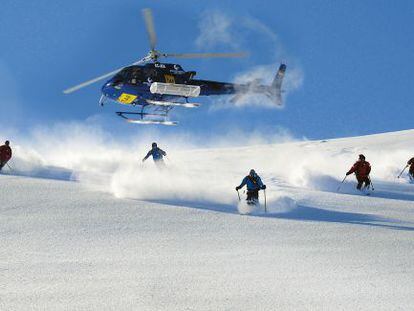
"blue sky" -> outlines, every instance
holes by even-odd
[[[295,136],[315,139],[367,134],[413,128],[410,108],[414,102],[414,42],[412,38],[414,26],[414,1],[291,1],[97,1],[41,1],[3,0],[0,15],[0,87],[1,131],[13,126],[21,132],[29,131],[34,126],[64,122],[95,122],[116,136],[135,135],[148,130],[147,126],[137,126],[125,123],[112,113],[123,108],[114,104],[102,108],[97,105],[100,94],[101,82],[70,95],[61,94],[63,89],[128,64],[146,55],[149,49],[141,12],[141,8],[152,7],[158,38],[158,49],[165,52],[247,51],[251,54],[247,59],[169,60],[179,63],[187,70],[196,70],[199,78],[232,81],[243,73],[255,71],[259,65],[271,71],[265,80],[271,78],[280,62],[285,60],[297,86],[289,88],[284,109],[276,109],[255,105],[217,109],[221,102],[216,98],[198,100],[204,105],[196,110],[175,109],[171,119],[180,121],[180,127],[156,127],[158,134],[190,133],[198,137],[221,135],[230,131],[273,133],[286,128]]]

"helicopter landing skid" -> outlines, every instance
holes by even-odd
[[[173,126],[178,125],[178,122],[174,121],[152,120],[140,120],[130,119],[126,121],[130,123],[141,124],[162,125]]]

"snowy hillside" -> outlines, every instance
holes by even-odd
[[[400,180],[396,177],[408,159],[414,155],[414,130],[368,136],[320,141],[300,141],[243,147],[201,149],[184,143],[168,142],[162,145],[168,151],[167,170],[157,170],[150,159],[142,165],[140,159],[146,154],[148,142],[140,142],[130,146],[115,144],[110,148],[105,140],[83,138],[72,132],[70,138],[39,140],[35,143],[15,146],[14,172],[5,170],[0,177],[0,229],[0,310],[339,310],[411,310],[414,306],[414,187],[404,175]],[[253,167],[267,185],[268,214],[258,209],[249,216],[239,215],[237,194],[234,188]],[[369,197],[356,192],[354,177],[350,175],[338,194],[337,188],[345,173],[355,161],[359,153],[364,153],[373,168],[371,176],[375,189]]]

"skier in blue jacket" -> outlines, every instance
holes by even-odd
[[[254,169],[251,169],[249,175],[244,178],[239,186],[236,187],[236,191],[240,190],[245,184],[247,187],[247,199],[246,199],[248,204],[256,204],[258,201],[258,194],[259,190],[264,189],[262,190],[266,189],[266,185],[264,185],[261,179],[256,173]]]
[[[163,157],[167,155],[166,152],[159,148],[158,149],[157,143],[153,142],[152,144],[152,148],[143,159],[142,162],[144,162],[148,157],[152,155],[155,164],[160,165],[158,164],[164,165]]]

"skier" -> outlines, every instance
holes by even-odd
[[[0,146],[0,171],[7,163],[11,158],[12,156],[12,150],[9,145],[10,145],[10,142],[7,140],[4,145]]]
[[[407,166],[409,166],[409,177],[412,182],[414,179],[414,157],[412,158],[407,162]]]
[[[153,142],[152,144],[152,148],[143,159],[142,162],[146,161],[147,158],[152,155],[154,162],[157,166],[165,166],[165,164],[163,160],[163,157],[167,155],[166,152],[159,148],[158,149],[157,143]]]
[[[259,190],[263,189],[264,190],[266,189],[266,185],[263,184],[261,179],[256,173],[254,169],[251,169],[249,175],[245,177],[242,181],[240,185],[235,188],[236,190],[237,191],[243,187],[245,184],[247,187],[247,204],[251,205],[255,205],[258,201],[258,194]]]
[[[355,173],[357,181],[358,181],[357,188],[359,190],[361,190],[363,184],[365,184],[364,189],[368,188],[371,184],[369,176],[371,170],[371,166],[369,162],[365,161],[365,156],[362,154],[359,155],[359,160],[356,162],[354,164],[351,168],[346,174],[347,176],[353,173]]]

